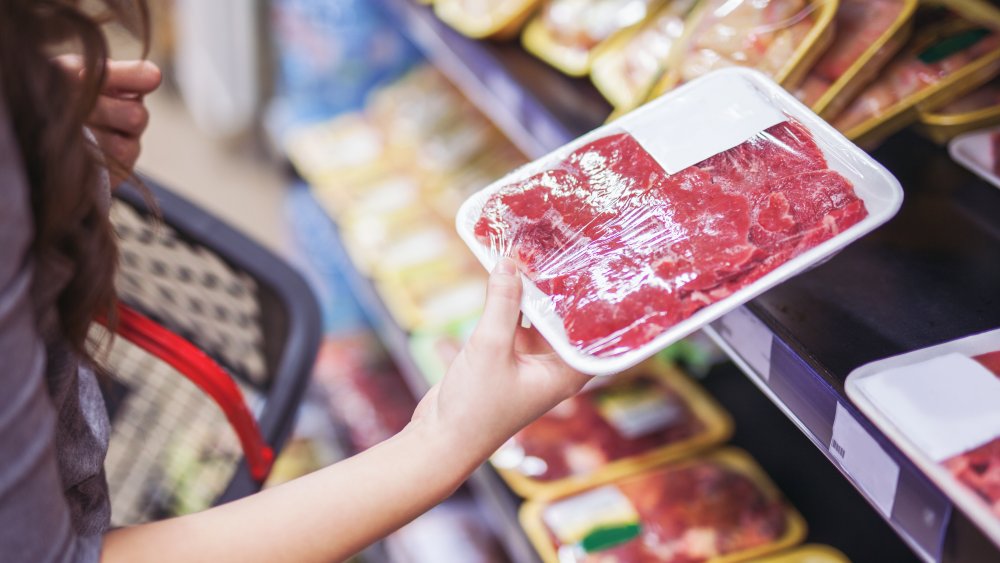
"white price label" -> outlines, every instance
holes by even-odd
[[[899,467],[892,459],[841,404],[837,403],[831,442],[829,448],[830,454],[852,478],[883,514],[887,518],[891,516],[899,478]]]
[[[765,381],[769,380],[770,371],[773,336],[770,330],[752,313],[745,306],[741,306],[720,318],[721,334],[729,344],[752,369]]]

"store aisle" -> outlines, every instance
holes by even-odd
[[[146,100],[151,114],[149,127],[143,138],[142,152],[137,169],[204,207],[267,247],[279,253],[288,247],[287,220],[283,210],[286,183],[277,164],[251,145],[222,142],[211,138],[198,130],[177,94],[166,85]]]

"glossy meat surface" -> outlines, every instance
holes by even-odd
[[[474,231],[480,242],[497,253],[514,257],[527,277],[550,298],[571,342],[583,352],[597,356],[614,356],[639,347],[703,307],[731,295],[800,253],[830,238],[864,218],[868,212],[845,177],[829,169],[821,150],[803,125],[791,120],[775,125],[746,142],[670,176],[628,133],[606,136],[581,147],[547,170],[500,189],[487,201]]]

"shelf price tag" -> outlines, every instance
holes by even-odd
[[[830,455],[854,480],[862,490],[873,502],[886,518],[891,518],[900,472],[899,467],[895,462],[844,407],[838,401],[833,426],[832,437],[829,448]]]
[[[745,306],[741,306],[726,314],[715,323],[718,332],[741,357],[764,381],[768,381],[770,376],[771,354],[773,336],[770,330],[750,311]]]

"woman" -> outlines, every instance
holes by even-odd
[[[518,328],[521,281],[511,260],[502,261],[491,276],[483,319],[442,382],[421,401],[411,423],[400,434],[361,454],[287,484],[202,513],[109,531],[109,505],[102,467],[109,426],[94,374],[100,366],[85,344],[92,319],[113,310],[116,245],[107,213],[110,186],[127,176],[138,155],[139,139],[148,118],[141,97],[156,88],[160,74],[151,64],[106,62],[107,47],[97,23],[73,0],[0,0],[0,375],[0,560],[18,562],[273,561],[322,562],[342,560],[446,498],[509,436],[579,389],[587,379],[563,365],[536,333]],[[97,3],[144,35],[145,5],[107,0]],[[54,59],[52,49],[78,45],[81,56]]]

